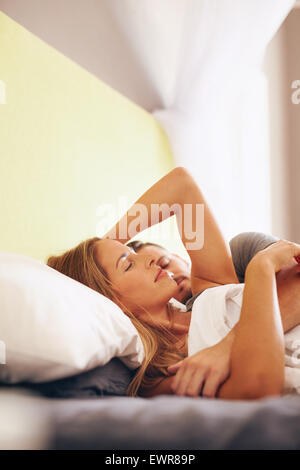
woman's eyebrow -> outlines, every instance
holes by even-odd
[[[126,252],[128,253],[123,253],[118,259],[116,263],[116,269],[118,266],[118,264],[121,259],[125,257],[129,256],[130,253]],[[130,248],[130,252],[135,253],[135,252],[134,250]]]
[[[128,256],[129,254],[130,253],[125,253],[121,255],[118,259],[116,263],[116,269],[118,266],[118,264],[121,259]]]

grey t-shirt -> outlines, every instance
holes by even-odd
[[[275,242],[279,241],[279,238],[272,235],[259,232],[242,232],[231,239],[229,243],[235,270],[240,283],[244,282],[245,271],[248,264],[255,254]],[[186,303],[186,310],[191,311],[195,300],[204,290],[191,297]]]

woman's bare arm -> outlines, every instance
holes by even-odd
[[[284,350],[283,329],[280,314],[280,309],[275,274],[294,261],[300,254],[300,245],[284,240],[280,240],[255,255],[246,269],[245,284],[240,319],[236,329],[231,354],[230,374],[228,379],[219,387],[216,396],[221,398],[240,399],[252,399],[281,394],[284,386]],[[203,381],[203,375],[199,369],[199,363],[198,352],[182,361],[170,388],[177,394],[193,396],[199,395]]]
[[[238,322],[223,340],[213,346],[200,351],[187,359],[193,358],[197,366],[198,383],[195,389],[189,390],[189,396],[199,396],[201,390],[201,396],[212,398],[216,396],[226,398],[226,391],[225,387],[221,390],[221,386],[230,374],[230,360],[233,342],[238,328]],[[285,333],[300,323],[300,310],[294,308],[293,302],[293,298],[289,298],[287,304],[281,302],[282,298],[282,293],[277,288],[280,308],[280,312],[283,330]],[[144,396],[149,397],[165,394],[174,394],[172,386],[176,375],[172,375],[164,379],[155,387],[147,392]],[[176,364],[168,369],[173,374],[174,374],[180,369]],[[228,394],[230,383],[226,385]],[[179,389],[177,394],[181,394]],[[219,394],[216,393],[219,388]]]
[[[192,278],[192,286],[197,282],[197,289],[201,289],[201,281],[206,282],[206,286],[231,283],[238,283],[229,247],[225,241],[221,231],[200,189],[188,171],[182,167],[176,167],[147,190],[104,237],[114,238],[122,243],[126,243],[138,233],[151,226],[162,221],[175,214],[182,241],[190,257],[192,264],[191,274]],[[164,208],[156,221],[151,218],[151,211],[155,204]],[[130,232],[131,223],[136,219],[137,215],[136,211],[138,211],[140,225],[136,226],[134,233]],[[204,222],[200,219],[201,224],[199,227],[199,210],[200,204],[204,210]],[[197,229],[197,236],[190,238],[191,233],[188,233],[190,228]],[[196,238],[202,238],[204,242],[197,247]],[[203,230],[203,237],[199,236]],[[191,209],[190,215],[186,212]],[[138,210],[143,207],[142,211]]]
[[[271,264],[267,263],[265,259],[254,258],[247,267],[245,278],[245,285],[241,313],[231,351],[231,370],[229,379],[220,387],[217,394],[218,398],[242,399],[254,399],[272,395],[281,395],[284,383],[284,338],[277,293],[275,272]]]
[[[205,349],[185,359],[186,365],[193,367],[197,370],[194,382],[189,384],[189,388],[185,388],[185,383],[177,387],[176,394],[180,395],[199,396],[200,392],[202,396],[208,397],[212,398],[216,396],[219,388],[219,397],[222,393],[220,387],[228,378],[230,374],[230,360],[232,347],[238,328],[238,322],[227,336],[214,346]],[[276,283],[282,326],[285,333],[300,323],[300,265],[293,261],[276,275]],[[165,379],[156,387],[149,391],[147,396],[151,396],[163,394],[170,394],[174,393],[172,387],[175,376],[173,375]],[[177,373],[181,367],[183,360],[169,367],[169,372],[173,374]],[[225,387],[223,391],[225,399]],[[226,385],[229,389],[230,383]]]
[[[279,308],[274,267],[266,258],[256,257],[249,264],[246,271],[243,299],[239,323],[235,326],[235,333],[231,350],[229,378],[219,387],[216,394],[217,398],[238,399],[255,399],[272,395],[281,395],[284,383],[284,337]],[[184,360],[171,385],[172,390],[179,395],[198,396],[203,382],[203,378],[199,369],[198,352]]]

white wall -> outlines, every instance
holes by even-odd
[[[272,224],[272,232],[277,236],[289,240],[291,236],[290,213],[286,211],[286,207],[289,207],[290,191],[289,173],[290,163],[290,159],[287,130],[288,113],[285,93],[287,81],[287,59],[285,51],[286,47],[286,29],[284,23],[267,47],[263,67],[268,81],[269,121],[270,143],[271,175]]]
[[[293,104],[291,100],[292,90],[291,85],[294,80],[300,80],[300,9],[294,9],[288,16],[267,48],[264,63],[264,70],[268,79],[269,87],[270,129],[270,146],[272,169],[272,207],[273,233],[280,237],[300,243],[300,187],[298,179],[300,172],[300,105]]]
[[[300,243],[300,153],[300,104],[292,104],[291,97],[292,92],[291,85],[294,80],[300,80],[300,7],[292,12],[287,19],[286,24],[287,66],[287,105],[289,118],[287,131],[288,137],[288,152],[290,160],[290,216],[291,236],[295,242]],[[298,101],[300,96],[298,92]]]

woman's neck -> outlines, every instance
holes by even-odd
[[[181,338],[183,336],[187,334],[188,333],[191,319],[191,312],[183,312],[175,307],[173,307],[172,319],[171,324],[171,329],[172,333]]]
[[[181,339],[188,334],[191,317],[191,312],[183,312],[178,308],[174,306],[169,307],[166,304],[163,309],[159,312],[152,316],[145,313],[140,314],[138,318],[144,321],[150,325],[156,326],[159,325],[166,328],[174,334],[179,339]]]

